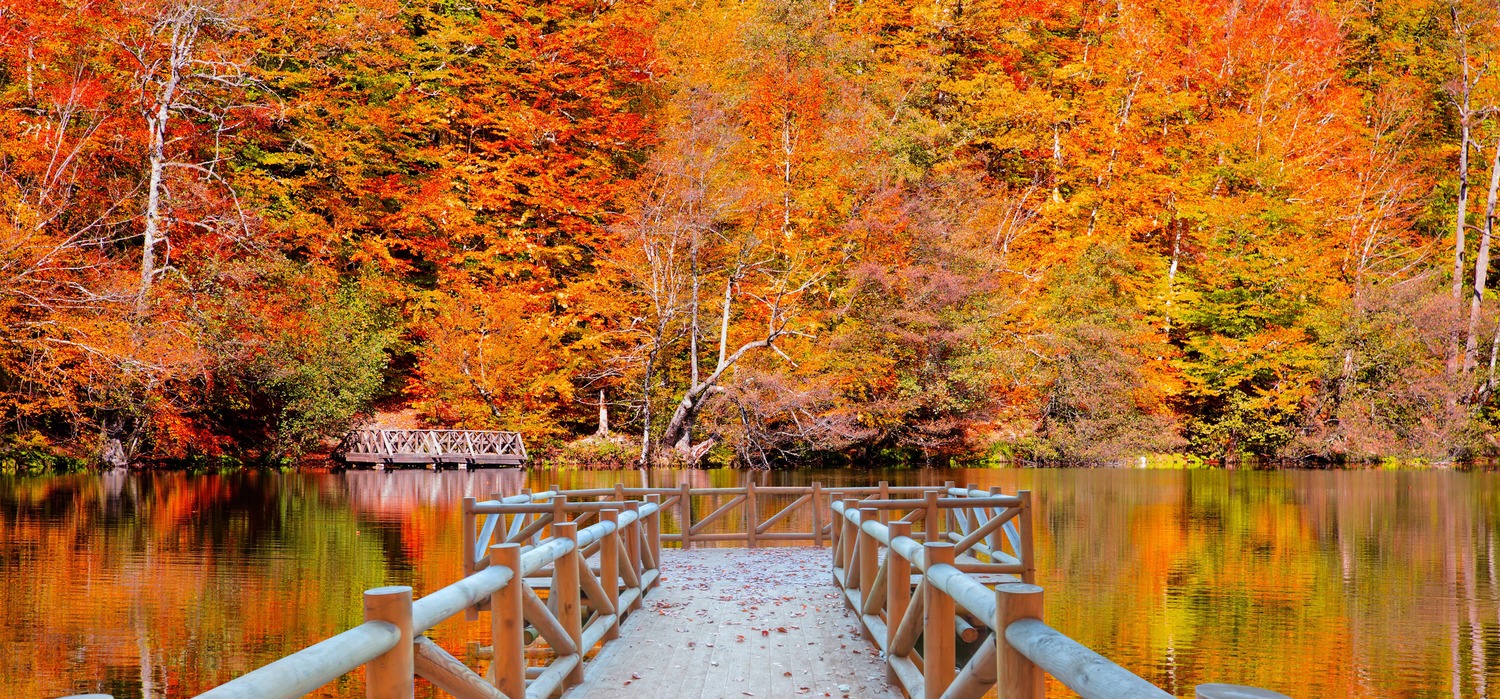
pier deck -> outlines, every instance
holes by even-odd
[[[414,600],[411,587],[389,586],[364,592],[365,623],[245,674],[204,694],[199,699],[295,699],[363,666],[367,699],[412,699],[416,675],[459,699],[569,699],[798,697],[950,699],[1045,699],[1047,675],[1086,699],[1173,699],[1171,695],[1043,622],[1043,591],[1036,582],[1030,492],[1004,494],[970,485],[802,487],[694,487],[686,481],[673,488],[625,487],[546,491],[463,499],[463,579]],[[471,644],[471,663],[460,660],[424,636],[437,623],[461,614],[473,621],[488,616],[491,645]],[[1263,690],[1224,685],[1199,685],[1199,699],[1286,698]]]
[[[858,622],[830,581],[828,549],[796,548],[664,550],[661,565],[662,585],[646,599],[644,609],[623,622],[620,640],[606,645],[590,664],[585,682],[564,694],[565,699],[620,699],[642,697],[680,697],[684,699],[742,699],[746,697],[847,697],[902,699],[903,694],[887,682],[879,652],[860,636]]]

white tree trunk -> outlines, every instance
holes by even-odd
[[[1452,282],[1452,296],[1456,313],[1462,301],[1465,271],[1464,261],[1467,206],[1469,195],[1469,146],[1471,142],[1472,124],[1471,96],[1474,83],[1471,79],[1467,51],[1467,27],[1462,23],[1458,13],[1458,8],[1455,4],[1450,10],[1459,49],[1461,81],[1453,98],[1459,113],[1461,137],[1461,145],[1458,169],[1459,188],[1455,216],[1454,266]],[[1449,358],[1447,367],[1450,375],[1457,373],[1460,361],[1457,342],[1450,342]]]
[[[1500,193],[1500,138],[1497,138],[1491,168],[1484,223],[1481,240],[1476,259],[1470,309],[1465,342],[1465,356],[1463,368],[1466,373],[1474,369],[1477,362],[1477,351],[1478,333],[1483,297],[1486,286],[1494,217],[1497,205],[1497,193]]]
[[[166,164],[165,144],[172,106],[179,81],[175,54],[172,63],[172,73],[159,94],[155,112],[147,117],[150,139],[148,158],[149,169],[141,261],[141,278],[136,304],[138,313],[144,314],[148,307],[148,298],[156,271],[155,248],[162,236],[162,227],[164,186],[163,177]]]

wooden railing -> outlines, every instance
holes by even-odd
[[[467,497],[463,507],[468,518],[475,512],[528,518],[544,507],[562,504],[562,510],[550,509],[544,539],[541,525],[527,532],[528,544],[508,541],[479,549],[467,548],[465,578],[414,602],[410,587],[382,587],[364,593],[365,623],[244,675],[199,696],[215,699],[240,698],[274,699],[298,697],[364,665],[368,699],[410,699],[417,674],[459,699],[542,698],[583,681],[583,659],[594,647],[618,637],[620,622],[630,611],[641,608],[641,598],[657,583],[660,544],[658,503],[647,501],[593,502],[587,509],[594,523],[586,527],[557,514],[583,511],[560,495],[542,492],[480,502]],[[462,612],[476,614],[481,607],[491,610],[493,645],[482,653],[492,661],[484,677],[423,636],[433,626]],[[550,578],[545,602],[525,581],[536,576]]]
[[[347,462],[389,465],[432,464],[448,463],[462,465],[521,465],[528,457],[521,435],[515,432],[429,429],[423,430],[372,429],[354,429],[346,435],[334,453]]]
[[[913,698],[978,699],[994,687],[1000,699],[1043,699],[1046,673],[1086,699],[1161,699],[1170,695],[1042,622],[1042,588],[1035,585],[1031,494],[952,486],[891,487],[885,482],[869,487],[784,487],[700,488],[609,488],[547,491],[463,502],[463,580],[414,601],[408,587],[379,588],[365,593],[365,623],[200,695],[204,697],[297,697],[364,665],[369,699],[410,699],[417,674],[460,699],[542,699],[582,682],[585,658],[591,650],[620,636],[620,622],[660,580],[658,565],[663,544],[797,542],[831,546],[833,580],[859,620],[864,636],[883,651],[890,679]],[[471,619],[489,609],[494,645],[471,650],[470,656],[492,661],[482,676],[423,636],[430,628],[462,611]],[[1271,692],[1225,685],[1200,685],[1199,698],[1282,697]]]
[[[971,489],[926,490],[919,499],[837,499],[831,506],[839,520],[833,544],[833,575],[849,606],[858,614],[865,637],[885,652],[889,677],[913,697],[982,697],[995,683],[996,663],[993,638],[983,638],[993,616],[994,595],[984,582],[1032,581],[1035,571],[1031,540],[1029,491],[1010,496]],[[976,647],[962,668],[957,667],[958,643]],[[915,522],[923,522],[925,544],[911,537]],[[918,578],[914,591],[911,585],[914,573]]]
[[[1173,696],[1043,623],[1042,588],[1034,584],[1030,494],[1027,490],[1011,497],[968,487],[924,492],[922,499],[834,499],[831,506],[840,525],[833,530],[833,573],[848,605],[858,614],[865,637],[884,652],[890,678],[911,697],[927,699],[978,699],[994,688],[999,699],[1044,699],[1046,672],[1085,699],[1167,699]],[[1199,697],[1282,697],[1264,690],[1206,684],[1199,688]],[[923,543],[913,538],[913,522],[926,521]]]
[[[874,486],[826,487],[818,481],[806,486],[757,486],[753,482],[741,487],[692,487],[686,482],[677,487],[628,487],[618,484],[614,487],[562,491],[555,484],[547,491],[530,497],[547,500],[562,493],[569,505],[584,504],[578,511],[587,512],[592,501],[657,498],[663,515],[661,539],[664,545],[676,544],[684,548],[711,543],[756,547],[765,543],[806,543],[821,547],[831,539],[834,517],[830,508],[830,495],[886,500],[901,497],[917,497],[954,488],[952,481],[942,486],[892,486],[883,481]],[[513,519],[507,520],[505,541],[520,541],[515,536],[525,530],[530,537],[537,520],[553,521],[543,513],[518,523]],[[478,526],[486,543],[500,524],[487,519]],[[1008,537],[1016,535],[1015,524],[1007,524]]]

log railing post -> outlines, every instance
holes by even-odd
[[[878,572],[878,564],[879,544],[875,537],[864,531],[862,527],[857,531],[860,539],[858,562],[859,575],[860,605],[855,609],[857,613],[866,608],[865,603],[870,597]],[[861,523],[877,521],[879,511],[873,508],[859,510]],[[861,623],[862,634],[872,641],[874,640],[866,624]]]
[[[924,542],[929,544],[939,542],[939,524],[938,520],[939,510],[937,502],[938,498],[938,492],[930,491],[924,491]]]
[[[396,626],[400,633],[400,639],[391,650],[366,664],[366,699],[412,699],[414,692],[414,654],[412,620],[412,588],[405,586],[392,586],[372,589],[364,592],[364,620],[386,622]]]
[[[661,544],[661,514],[660,510],[661,498],[660,494],[649,494],[646,501],[657,506],[648,518],[647,531],[647,536],[652,553],[651,559],[659,570],[662,549]],[[652,585],[654,587],[656,583],[654,581]]]
[[[830,550],[833,566],[837,567],[839,563],[841,526],[840,525],[842,518],[838,512],[833,509],[834,502],[842,502],[843,494],[836,491],[830,491],[826,494],[828,498],[829,524],[829,540]]]
[[[996,616],[994,626],[996,646],[997,680],[998,699],[1045,699],[1045,682],[1043,670],[1010,645],[1005,636],[1007,625],[1026,618],[1043,619],[1043,588],[1025,583],[1009,583],[996,586]]]
[[[474,511],[476,500],[473,496],[463,497],[462,504],[463,565],[462,567],[463,577],[467,578],[475,572],[476,562],[476,519]],[[469,607],[465,611],[465,620],[470,621],[477,621],[479,617],[479,605]]]
[[[897,554],[894,546],[887,550],[887,590],[886,594],[887,628],[886,648],[894,648],[895,638],[902,619],[907,612],[911,596],[910,577],[911,566],[909,561]],[[896,521],[889,524],[889,536],[892,543],[899,537],[910,537],[911,523]],[[891,664],[891,658],[887,656],[887,675],[893,685],[902,686]]]
[[[1022,581],[1029,584],[1035,584],[1035,561],[1033,548],[1032,505],[1032,494],[1030,490],[1020,490],[1018,495],[1022,502],[1021,511],[1018,516],[1018,536],[1023,550],[1015,552],[1024,566]]]
[[[746,533],[747,547],[756,549],[756,530],[758,526],[758,506],[753,473],[747,482],[745,503],[747,527]]]
[[[502,566],[513,572],[510,581],[491,595],[491,625],[493,649],[494,686],[508,697],[523,697],[525,693],[525,625],[523,607],[523,587],[526,583],[520,574],[520,545],[516,543],[494,545],[490,549],[490,566]]]
[[[606,631],[603,637],[606,642],[619,638],[619,621],[625,611],[619,608],[620,544],[623,532],[619,530],[619,511],[615,509],[605,509],[600,512],[600,521],[615,524],[615,531],[605,534],[601,541],[600,552],[600,582],[610,609],[615,610],[615,620]],[[629,534],[636,535],[636,530],[631,528]],[[631,536],[637,543],[638,551],[638,537]],[[628,561],[627,565],[634,565]]]
[[[530,539],[530,544],[534,546],[540,543],[540,531],[533,533]],[[525,521],[522,528],[524,530],[525,524],[529,524],[532,519],[541,516],[532,514],[522,517]],[[530,488],[522,488],[520,493],[529,496],[533,494]],[[523,545],[527,542],[517,541],[513,543],[517,543]],[[527,504],[531,504],[533,500],[528,498]],[[521,530],[517,530],[518,535]]]
[[[847,515],[857,511],[858,499],[848,498],[843,501],[845,516],[840,518],[840,523],[843,529],[841,536],[843,542],[842,559],[842,567],[844,571],[845,580],[844,589],[852,589],[857,584],[856,569],[857,561],[856,557],[860,542],[859,525],[850,521]]]
[[[462,502],[463,542],[464,550],[462,574],[467,577],[475,572],[476,554],[475,550],[477,537],[476,528],[476,519],[474,511],[476,500],[473,496],[463,498]]]
[[[573,686],[583,682],[583,657],[590,649],[582,648],[582,628],[580,580],[580,565],[584,564],[577,546],[578,535],[576,522],[553,523],[554,536],[571,540],[574,544],[568,553],[558,558],[554,565],[553,587],[549,595],[557,599],[556,614],[560,623],[580,653],[579,661],[571,671],[564,682],[564,686]]]
[[[640,502],[630,501],[626,503],[627,510],[636,514],[626,532],[620,533],[625,546],[624,565],[628,565],[635,574],[637,581],[642,581],[645,570],[643,563],[642,550],[643,531],[646,532],[645,523],[639,515]],[[630,609],[641,609],[646,586],[642,582],[639,587],[639,593],[636,597]],[[625,610],[619,610],[619,615],[623,618]]]
[[[813,542],[815,548],[821,548],[823,544],[822,525],[822,491],[821,482],[813,481],[811,485],[811,505],[812,511],[811,515]]]
[[[889,500],[889,482],[883,480],[878,482],[878,500]],[[890,510],[878,510],[877,518],[883,524],[889,522]]]
[[[846,499],[843,493],[830,493],[830,531],[831,553],[834,568],[842,568],[844,564],[844,551],[848,544],[844,540],[844,527],[846,516],[842,510],[835,510],[833,505],[838,504],[842,505]]]
[[[688,551],[691,547],[690,540],[692,525],[691,488],[685,479],[680,485],[679,508],[679,522],[681,530],[681,548]]]
[[[956,672],[955,657],[955,604],[952,598],[929,581],[924,587],[925,625],[923,635],[924,699],[940,699],[953,681]],[[952,565],[955,559],[954,544],[946,542],[933,542],[925,545],[927,571],[938,565]]]
[[[943,528],[947,531],[954,531],[958,529],[956,525],[956,514],[952,508],[943,510]],[[955,481],[947,480],[944,484],[939,496],[945,498],[951,497],[950,491],[955,487]]]
[[[990,534],[987,542],[993,552],[997,553],[1001,551],[1005,535],[1003,527],[998,527]],[[999,496],[1003,494],[1001,487],[997,486],[991,486],[988,491],[990,496]],[[1000,516],[1005,508],[997,507],[992,509],[992,516]]]
[[[966,537],[983,523],[981,508],[969,506],[962,509],[958,516],[962,517],[962,536]],[[972,492],[978,490],[978,484],[974,483],[966,483],[964,487],[964,498],[973,498]]]
[[[568,522],[568,518],[565,509],[567,501],[567,495],[554,495],[551,500],[553,520],[551,524],[551,537],[559,537],[557,525]],[[555,489],[557,486],[551,486]]]

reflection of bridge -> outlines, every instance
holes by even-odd
[[[351,464],[374,464],[378,466],[451,464],[465,467],[486,465],[519,466],[528,459],[521,434],[515,432],[456,430],[355,429],[347,434],[335,454]]]

